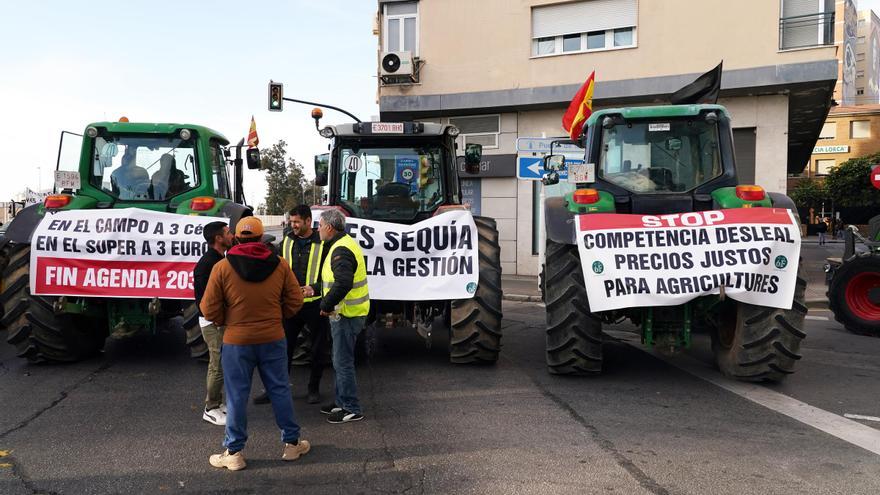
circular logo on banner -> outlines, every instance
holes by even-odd
[[[787,266],[788,262],[786,257],[781,255],[780,255],[775,258],[774,264],[777,269],[783,269]]]
[[[477,288],[477,284],[473,282],[472,282],[468,284],[467,283],[466,289],[469,294],[473,294],[476,292]]]
[[[408,182],[413,180],[412,179],[414,178],[414,174],[413,170],[409,168],[406,168],[400,171],[401,178]]]
[[[604,264],[599,261],[594,261],[592,265],[592,270],[595,274],[599,274],[603,273],[604,269]]]
[[[345,169],[349,172],[358,172],[361,168],[363,163],[361,157],[357,155],[350,155],[345,159],[344,164]]]

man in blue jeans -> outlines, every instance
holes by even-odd
[[[300,429],[295,417],[288,379],[286,342],[282,326],[282,318],[292,318],[304,304],[302,290],[288,265],[261,242],[264,227],[258,218],[246,217],[239,220],[235,230],[239,244],[228,250],[227,256],[213,267],[200,306],[205,318],[219,326],[225,326],[221,356],[227,404],[226,433],[224,443],[226,452],[209,456],[211,466],[233,470],[245,469],[246,464],[241,452],[248,438],[246,410],[254,369],[257,368],[271,400],[276,423],[281,430],[284,445],[282,459],[286,461],[296,460],[311,449],[309,442],[300,439]]]
[[[345,233],[345,217],[336,208],[322,212],[319,222],[319,234],[323,243],[324,259],[321,272],[320,290],[323,295],[320,306],[321,315],[330,317],[332,344],[332,358],[336,379],[336,392],[335,403],[322,407],[321,412],[329,415],[328,423],[343,423],[362,420],[364,416],[358,399],[354,355],[355,346],[358,334],[363,330],[370,306],[365,261],[360,246],[353,238]]]

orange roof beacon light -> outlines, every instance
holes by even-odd
[[[588,204],[592,204],[598,202],[600,198],[599,192],[595,189],[589,188],[584,189],[579,189],[573,192],[572,197],[574,203],[584,205]]]
[[[128,123],[130,122],[128,118],[125,116],[121,116],[118,122],[123,123]]]
[[[316,107],[311,110],[311,116],[315,121],[316,129],[319,129],[319,122],[322,117],[323,117],[323,112],[320,108]]]
[[[736,187],[736,196],[742,200],[747,201],[761,201],[765,199],[765,191],[761,186],[753,185],[740,185]]]

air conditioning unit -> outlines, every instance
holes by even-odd
[[[381,68],[380,75],[384,77],[392,76],[391,77],[401,76],[412,77],[414,72],[412,52],[406,51],[402,52],[383,52],[381,58]]]

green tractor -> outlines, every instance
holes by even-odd
[[[0,241],[0,269],[2,273],[2,318],[0,324],[7,332],[7,341],[16,347],[18,355],[32,362],[70,362],[82,359],[100,350],[108,336],[121,337],[139,333],[153,333],[181,315],[191,355],[201,359],[208,353],[198,323],[198,311],[193,301],[149,299],[53,297],[32,295],[29,285],[31,235],[48,210],[135,208],[190,215],[226,217],[233,228],[240,218],[252,215],[252,209],[244,204],[242,147],[244,139],[237,146],[234,160],[227,139],[218,132],[202,126],[185,124],[131,123],[124,118],[117,122],[96,122],[85,127],[76,168],[61,166],[62,147],[59,148],[59,169],[79,172],[79,187],[61,190],[46,198],[44,203],[27,207],[15,216]],[[260,168],[259,150],[249,149],[246,154],[248,168]],[[235,189],[231,191],[227,168],[229,162],[233,163]]]
[[[599,312],[591,311],[575,237],[574,216],[583,214],[612,213],[660,215],[736,208],[775,207],[796,211],[794,203],[784,194],[766,193],[758,186],[738,186],[730,118],[723,106],[694,104],[597,110],[586,122],[578,145],[585,148],[585,164],[595,164],[594,183],[575,183],[574,189],[561,196],[549,197],[544,201],[546,242],[542,281],[547,320],[546,361],[550,373],[582,375],[601,372],[603,360],[603,327],[628,319],[641,328],[642,342],[675,349],[690,346],[691,330],[709,331],[717,364],[723,374],[747,381],[777,381],[794,372],[804,331],[806,281],[799,270],[792,309],[786,310],[741,303],[721,294],[701,297],[679,306],[637,307]],[[545,156],[546,184],[559,183],[559,170],[566,168],[563,155]]]
[[[844,234],[844,252],[842,258],[828,258],[825,267],[829,307],[835,315],[835,319],[851,332],[861,335],[880,337],[880,215],[870,218],[867,238],[861,235],[855,227],[849,227]],[[862,245],[864,249],[857,249],[858,244]]]

